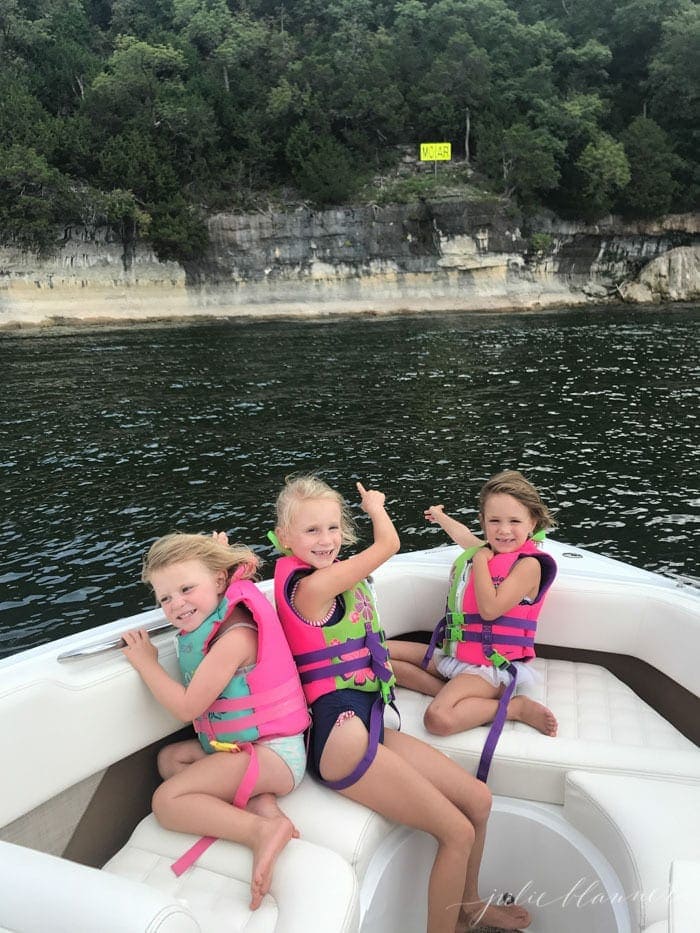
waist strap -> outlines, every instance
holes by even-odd
[[[299,672],[302,685],[326,678],[339,676],[344,677],[358,670],[370,670],[377,679],[383,702],[388,702],[394,697],[391,688],[394,681],[394,676],[389,663],[389,653],[382,641],[380,633],[376,632],[367,624],[365,636],[359,638],[351,639],[341,644],[326,647],[293,656],[299,668],[322,661],[328,662],[317,667]],[[347,655],[359,651],[359,656],[345,660]],[[333,663],[333,659],[338,659],[338,663]]]

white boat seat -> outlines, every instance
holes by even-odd
[[[559,732],[556,738],[544,736],[528,725],[510,721],[506,722],[492,762],[488,783],[494,794],[556,804],[563,804],[566,772],[577,769],[602,773],[638,774],[658,778],[700,780],[700,750],[617,678],[603,667],[582,663],[536,658],[531,665],[541,679],[522,692],[551,708],[559,721]],[[397,689],[397,701],[403,730],[435,746],[474,774],[489,729],[482,727],[447,737],[434,736],[424,729],[423,717],[431,698],[405,689]],[[395,715],[388,709],[385,723],[395,726]]]
[[[177,900],[149,886],[122,878],[42,852],[0,841],[0,931],[19,931],[25,933],[138,933],[200,933],[202,928],[188,908]]]
[[[697,909],[697,893],[700,888],[700,859],[693,860],[677,859],[672,864],[670,882],[669,922],[669,933],[686,933],[697,929],[698,924]]]
[[[138,825],[126,845],[104,866],[103,873],[114,875],[153,889],[171,900],[183,904],[200,925],[196,928],[209,933],[304,933],[314,929],[353,933],[359,928],[359,899],[356,875],[350,865],[336,853],[304,840],[291,840],[276,860],[271,889],[255,912],[249,910],[252,855],[246,847],[218,839],[179,879],[169,867],[198,837],[164,830],[151,813]]]
[[[305,841],[326,847],[338,853],[354,870],[361,885],[370,862],[374,854],[390,832],[395,828],[394,824],[373,811],[323,786],[307,774],[297,789],[278,801],[279,805],[296,825]]]
[[[700,879],[700,783],[667,778],[663,781],[640,777],[572,772],[566,778],[564,814],[571,824],[585,834],[610,862],[622,885],[621,897],[628,906],[634,933],[659,924],[670,933],[689,933],[698,929],[696,896]],[[669,920],[669,875],[674,861],[670,906]]]

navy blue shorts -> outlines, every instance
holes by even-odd
[[[333,691],[318,698],[311,706],[311,715],[312,719],[308,755],[308,768],[311,774],[321,779],[319,763],[329,736],[339,717],[344,713],[351,711],[360,718],[369,732],[369,726],[372,707],[379,695],[376,691],[368,692],[347,688]],[[382,725],[378,742],[383,743],[384,729]]]

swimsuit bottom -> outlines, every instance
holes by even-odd
[[[257,745],[264,745],[280,757],[288,767],[292,775],[295,788],[300,784],[306,769],[306,747],[303,733],[297,735],[258,740]]]
[[[319,697],[311,706],[311,715],[312,719],[308,757],[308,765],[310,773],[322,780],[319,765],[322,754],[331,732],[340,717],[350,712],[361,719],[369,733],[369,725],[372,708],[380,694],[376,691],[368,692],[347,688],[330,692]],[[378,742],[383,743],[384,729],[382,725]]]

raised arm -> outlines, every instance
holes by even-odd
[[[317,619],[322,617],[335,597],[349,589],[365,578],[400,549],[400,539],[391,519],[384,506],[385,494],[377,490],[368,490],[358,481],[357,488],[361,498],[361,507],[372,521],[374,542],[359,553],[345,560],[339,561],[328,567],[317,569],[300,581],[295,602],[300,612],[308,618]]]
[[[424,515],[429,522],[439,524],[452,540],[461,547],[465,549],[484,544],[483,540],[472,533],[466,525],[447,515],[444,511],[444,507],[440,504],[431,506],[425,510]]]

